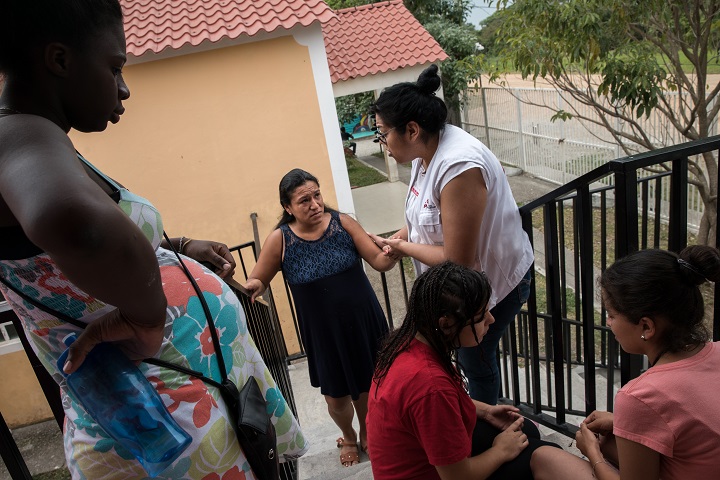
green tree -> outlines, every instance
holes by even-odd
[[[376,3],[375,1],[371,0],[324,0],[333,10],[337,10],[351,7],[363,5],[367,4]]]
[[[468,83],[476,79],[481,70],[483,56],[478,54],[476,49],[477,41],[477,33],[476,28],[466,21],[472,7],[472,2],[468,0],[405,0],[404,4],[409,10],[437,41],[449,57],[441,66],[442,85],[445,100],[449,110],[448,122],[455,125],[461,125],[460,108],[464,101],[464,96]]]
[[[496,12],[484,19],[480,23],[480,28],[477,37],[479,42],[483,47],[482,53],[487,57],[493,57],[496,53],[496,46],[498,43],[498,35],[502,28],[504,22],[504,18],[508,11],[513,6],[509,5],[507,9],[501,10]]]
[[[339,97],[335,99],[336,107],[338,118],[341,123],[349,123],[355,119],[360,114],[369,112],[371,106],[374,101],[374,93],[371,91]]]
[[[718,118],[720,81],[708,76],[708,65],[717,63],[720,44],[720,1],[709,0],[515,0],[511,9],[507,9],[500,35],[500,59],[505,70],[519,71],[524,78],[543,78],[561,92],[593,110],[596,115],[586,115],[577,110],[555,112],[553,119],[575,118],[603,127],[628,155],[644,149],[651,150],[664,146],[663,135],[651,130],[643,118],[653,117],[662,128],[675,130],[689,141],[707,137]],[[705,207],[698,238],[701,243],[715,244],[718,163],[716,155],[711,152],[690,161],[690,182],[698,188]],[[499,8],[508,8],[508,0],[499,0]]]

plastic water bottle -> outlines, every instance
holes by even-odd
[[[113,344],[102,343],[95,346],[78,369],[65,377],[68,389],[87,412],[115,441],[123,446],[137,458],[150,477],[155,477],[167,468],[191,444],[191,438],[176,422],[168,412],[158,393],[137,367]],[[58,360],[57,365],[61,372],[67,357],[67,349]],[[76,340],[75,335],[70,335],[63,340],[67,346]]]

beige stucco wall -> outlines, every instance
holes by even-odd
[[[0,412],[10,428],[34,423],[53,418],[51,410],[24,351],[22,349],[14,352],[0,355],[0,369],[5,380],[8,376],[10,381],[3,381],[3,386],[0,390]]]
[[[336,205],[336,195],[308,47],[299,44],[290,36],[278,38],[128,66],[123,70],[132,95],[125,103],[127,111],[118,125],[110,125],[104,133],[88,134],[70,133],[76,148],[96,166],[134,192],[151,200],[162,213],[166,230],[170,236],[216,239],[234,245],[254,240],[250,213],[257,212],[260,240],[264,241],[279,217],[278,182],[286,172],[295,167],[304,168],[319,177],[326,202]],[[279,305],[289,352],[298,350],[289,314]],[[277,297],[284,297],[284,290],[278,276],[272,285]]]

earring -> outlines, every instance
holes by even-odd
[[[646,339],[645,335],[641,335],[641,339],[644,341],[646,341]]]

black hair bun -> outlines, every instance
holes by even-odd
[[[417,82],[417,86],[421,93],[430,95],[437,91],[441,84],[441,79],[438,74],[438,65],[432,64],[420,73]]]

